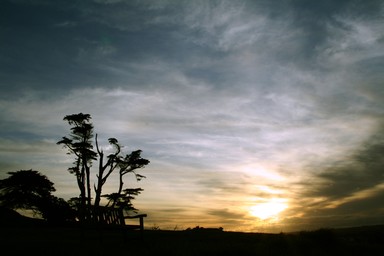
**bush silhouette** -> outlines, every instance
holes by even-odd
[[[8,172],[9,177],[0,181],[0,205],[6,208],[13,209],[25,209],[30,210],[40,215],[47,220],[56,222],[61,221],[65,221],[74,219],[72,211],[67,202],[63,199],[55,197],[51,193],[55,191],[54,184],[45,176],[34,170],[22,170],[14,172]]]

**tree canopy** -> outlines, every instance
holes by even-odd
[[[45,219],[49,221],[56,221],[71,220],[74,216],[69,206],[64,199],[58,198],[51,194],[55,191],[54,184],[48,178],[37,171],[30,169],[32,170],[22,170],[14,172],[8,172],[9,177],[0,181],[0,205],[7,208],[14,209],[23,209],[30,210],[41,215]]]
[[[46,176],[41,174],[37,171],[31,170],[21,170],[16,172],[7,172],[10,176],[6,179],[0,180],[0,201],[2,205],[9,208],[18,209],[34,209],[40,204],[41,200],[45,200],[51,196],[51,193],[55,191],[54,185]]]

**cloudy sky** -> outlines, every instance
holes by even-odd
[[[56,195],[68,199],[79,194],[74,176],[66,172],[73,160],[56,142],[69,133],[69,127],[63,120],[63,116],[82,112],[90,114],[101,144],[107,150],[107,138],[116,137],[123,146],[126,153],[138,149],[143,150],[142,156],[152,161],[141,173],[148,177],[138,184],[132,177],[125,183],[131,187],[142,187],[145,191],[135,200],[135,206],[149,215],[146,225],[169,229],[183,229],[197,226],[222,227],[226,230],[275,232],[325,227],[384,224],[384,6],[381,0],[358,1],[262,0],[217,1],[201,0],[1,0],[0,8],[0,178],[7,178],[7,172],[30,168],[40,171],[55,183]],[[116,188],[116,179],[112,178],[106,186],[105,191]]]

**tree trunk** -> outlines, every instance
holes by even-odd
[[[97,186],[95,189],[95,200],[94,204],[95,206],[99,206],[101,198],[102,189],[103,181],[103,174],[104,170],[103,165],[103,153],[99,151],[98,150],[99,158],[99,171],[97,179]]]
[[[87,204],[90,205],[91,205],[91,192],[90,175],[90,170],[89,166],[86,165],[86,178],[87,194]]]
[[[119,198],[119,197],[121,194],[124,182],[123,184],[123,175],[120,170],[119,177],[119,186],[117,194],[118,196],[115,198]],[[116,205],[116,200],[115,200],[112,205],[112,207]]]

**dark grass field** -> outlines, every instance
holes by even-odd
[[[218,255],[325,255],[360,255],[384,255],[384,226],[375,226],[345,229],[322,229],[314,231],[275,234],[228,232],[211,230],[170,231],[152,230],[146,230],[142,233],[138,231],[124,231],[119,229],[55,225],[48,225],[43,222],[18,221],[3,223],[1,229],[1,248],[0,255],[93,255]]]

